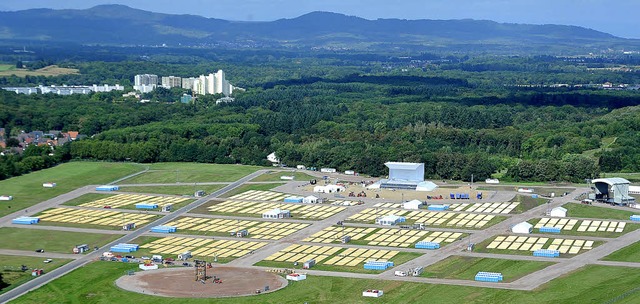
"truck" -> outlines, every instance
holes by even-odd
[[[403,271],[396,270],[395,272],[394,270],[394,275],[397,276],[403,277],[407,276],[407,272]]]

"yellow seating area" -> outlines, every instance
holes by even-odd
[[[346,248],[327,246],[301,245],[292,245],[264,259],[268,261],[287,262],[295,263],[294,262],[302,263],[314,258],[318,264],[354,267],[361,265],[367,261],[376,259],[383,260],[390,260],[400,252],[398,251],[368,249]]]
[[[346,209],[345,207],[323,205],[319,204],[284,203],[268,202],[233,201],[229,200],[206,207],[210,212],[219,213],[260,215],[270,210],[278,208],[290,211],[293,217],[297,219],[324,219],[332,216]]]
[[[280,239],[308,226],[310,224],[300,223],[276,222],[255,221],[247,220],[217,219],[190,217],[181,217],[166,224],[168,226],[175,226],[180,232],[181,230],[205,232],[227,233],[244,229],[248,230],[249,234],[247,237],[251,238],[266,239],[271,239],[275,240]]]
[[[390,210],[375,208],[368,208],[348,218],[351,221],[374,222],[376,218],[389,215],[403,216],[410,220],[430,226],[451,226],[463,228],[471,228],[478,229],[483,227],[496,216],[493,215],[447,212],[426,211],[412,210],[414,211],[404,210]]]
[[[155,254],[172,255],[177,255],[185,252],[190,251],[193,256],[206,257],[220,257],[218,258],[231,257],[236,258],[241,257],[268,244],[263,242],[227,240],[217,240],[197,238],[179,237],[166,237],[141,245],[140,248],[149,249],[151,253]]]
[[[109,210],[92,210],[65,208],[55,208],[44,211],[42,215],[38,216],[42,221],[65,223],[74,223],[109,226],[121,226],[128,223],[135,223],[137,227],[139,227],[147,223],[156,216],[152,215],[135,213],[131,213]]]
[[[162,207],[166,205],[174,205],[189,200],[188,198],[174,197],[152,196],[148,195],[126,194],[120,194],[97,200],[90,202],[81,204],[78,206],[85,207],[91,207],[102,208],[106,206],[109,206],[113,208],[118,208],[126,206],[134,205],[141,202],[158,204],[159,207]]]
[[[542,249],[559,250],[561,254],[577,254],[582,250],[588,250],[592,249],[594,241],[588,240],[583,240],[537,237],[515,236],[497,236],[487,247],[487,249],[508,250],[531,251]]]
[[[452,232],[434,232],[423,230],[408,230],[385,228],[372,228],[346,227],[333,226],[324,229],[303,240],[308,242],[325,243],[339,242],[341,237],[348,234],[352,240],[363,240],[367,241],[367,245],[376,246],[403,247],[410,247],[419,241],[435,242],[440,243],[450,243],[455,241],[463,234]]]

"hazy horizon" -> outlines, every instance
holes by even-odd
[[[628,0],[621,0],[614,2],[599,0],[434,0],[427,1],[406,0],[400,5],[379,0],[362,1],[336,0],[315,1],[277,0],[268,1],[250,0],[241,1],[235,0],[219,0],[214,2],[205,0],[183,0],[179,2],[167,0],[68,0],[64,1],[34,0],[3,0],[0,4],[0,11],[12,11],[36,8],[71,9],[84,9],[103,4],[123,4],[134,8],[169,14],[190,14],[213,18],[243,21],[269,21],[284,18],[293,18],[314,11],[326,11],[356,16],[368,19],[389,18],[412,19],[473,19],[512,23],[574,25],[593,29],[625,38],[640,38],[639,22],[636,15],[640,8],[640,1]]]

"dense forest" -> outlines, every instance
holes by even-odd
[[[22,130],[76,130],[90,137],[58,148],[52,154],[31,148],[23,154],[0,157],[0,179],[72,159],[148,162],[183,161],[269,165],[265,155],[275,151],[283,163],[352,170],[377,176],[386,174],[385,161],[424,162],[428,178],[468,180],[496,176],[513,181],[580,181],[598,176],[599,172],[640,171],[640,92],[636,90],[605,90],[595,84],[640,84],[640,72],[609,69],[621,65],[615,60],[570,60],[554,57],[519,57],[419,55],[414,58],[328,54],[314,57],[279,53],[280,57],[262,54],[240,59],[234,54],[227,62],[207,61],[206,56],[157,54],[140,60],[117,62],[60,60],[57,65],[78,68],[81,75],[21,78],[13,76],[0,78],[0,85],[121,83],[128,87],[136,73],[150,73],[188,77],[224,69],[231,83],[246,88],[245,92],[235,93],[235,102],[216,105],[215,97],[205,96],[190,104],[175,103],[182,90],[162,90],[146,96],[157,102],[143,103],[122,96],[122,92],[67,96],[47,95],[19,95],[9,92],[0,92],[0,126],[15,136]],[[626,64],[636,59],[626,57],[618,60]],[[33,165],[34,158],[41,158],[37,165]]]

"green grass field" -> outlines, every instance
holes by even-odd
[[[628,180],[633,183],[636,182],[640,182],[640,172],[637,172],[633,173],[601,173],[601,177],[619,177],[624,178]]]
[[[114,195],[112,194],[108,194],[89,193],[66,202],[62,205],[71,206],[76,206],[104,198]],[[173,204],[172,211],[175,211],[193,202],[195,200],[191,199],[177,204]],[[117,208],[112,208],[115,209],[139,210],[135,206],[135,204],[131,205],[124,206]],[[160,211],[160,209],[156,209],[152,211]],[[136,188],[135,186],[130,188]]]
[[[224,187],[226,185],[218,184],[216,185],[191,185],[169,186],[134,186],[120,187],[119,191],[126,192],[153,194],[180,195],[194,195],[195,191],[199,190],[203,190],[208,194],[216,191]]]
[[[617,251],[616,251],[609,255],[603,258],[602,260],[612,261],[631,262],[640,262],[640,242],[636,242]]]
[[[250,190],[254,190],[269,191],[276,187],[286,184],[284,183],[271,183],[267,184],[246,184],[238,187],[228,192],[221,196],[222,197],[230,197]]]
[[[178,183],[217,182],[232,182],[263,168],[262,167],[238,165],[214,164],[188,163],[157,163],[149,165],[149,171],[120,182],[120,184],[139,184],[162,183]]]
[[[112,194],[107,194],[91,193],[87,193],[64,203],[61,205],[72,206],[77,206],[86,203],[105,198],[112,196],[114,195]]]
[[[21,228],[4,227],[0,229],[0,235],[2,235],[2,242],[0,242],[0,248],[4,249],[25,250],[32,251],[36,249],[43,249],[47,252],[72,253],[73,246],[83,244],[88,244],[92,249],[95,245],[100,247],[122,236],[118,234],[100,234],[60,231],[22,228]]]
[[[142,170],[142,166],[137,164],[125,163],[89,162],[70,162],[55,167],[0,181],[0,195],[10,195],[14,197],[12,201],[0,203],[0,216],[4,216],[11,213],[24,209],[41,202],[76,189],[86,185],[95,184],[102,184],[114,181],[116,179]],[[46,182],[54,182],[58,185],[54,188],[43,188],[42,184]]]
[[[0,290],[0,294],[12,289],[34,278],[31,275],[31,269],[37,268],[40,269],[44,269],[46,276],[46,273],[71,261],[67,259],[55,259],[50,263],[44,263],[43,261],[48,258],[45,252],[41,257],[14,256],[0,255],[0,271],[3,281],[11,285]],[[28,266],[30,270],[23,272],[20,270],[22,265]]]
[[[567,215],[571,217],[590,218],[602,219],[615,220],[629,220],[630,216],[635,214],[634,212],[616,209],[614,208],[599,207],[595,205],[587,205],[575,203],[569,203],[562,206],[567,209]]]
[[[279,181],[282,181],[281,176],[294,176],[294,181],[309,181],[313,179],[317,179],[317,178],[302,172],[280,171],[274,171],[267,173],[263,174],[250,181],[255,182]]]
[[[451,256],[435,264],[429,266],[425,268],[422,277],[435,278],[474,280],[475,275],[480,271],[493,272],[501,272],[504,278],[504,282],[511,282],[530,273],[540,270],[555,263],[549,262],[527,261],[471,257],[455,256]]]
[[[544,204],[549,200],[542,198],[532,198],[531,196],[527,196],[518,194],[510,201],[513,202],[519,202],[520,204],[514,209],[516,214],[517,213],[522,213],[531,209],[539,206]]]
[[[8,71],[11,70],[15,69],[16,66],[14,65],[0,64],[0,72]]]
[[[304,282],[290,282],[286,288],[272,293],[255,296],[232,298],[208,299],[191,299],[163,298],[124,291],[115,286],[113,282],[128,271],[136,269],[135,265],[121,263],[95,262],[79,269],[9,303],[120,303],[153,304],[160,302],[168,304],[190,303],[305,303],[433,303],[605,303],[629,293],[614,303],[640,303],[640,292],[633,292],[640,281],[640,274],[636,268],[614,267],[591,265],[552,281],[532,291],[518,291],[498,289],[392,281],[315,276],[310,275]],[[380,299],[368,299],[361,296],[361,291],[372,288],[384,290],[385,295]]]

